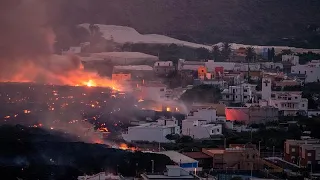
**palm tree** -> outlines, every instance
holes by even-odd
[[[249,65],[250,61],[253,62],[253,58],[255,57],[255,51],[253,47],[247,47],[246,50],[246,58],[248,65],[248,71],[247,69],[248,75],[247,73],[248,82],[250,82],[250,69]]]
[[[216,44],[214,47],[213,45],[212,52],[213,60],[215,61],[219,61],[220,59],[221,53],[219,48]]]
[[[253,60],[255,56],[255,51],[253,47],[247,47],[246,50],[246,59],[248,63],[251,62],[253,62]]]
[[[225,42],[224,41],[221,53],[222,57],[224,61],[229,60],[231,53],[231,45],[229,43]]]

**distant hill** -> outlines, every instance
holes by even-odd
[[[131,27],[144,34],[148,34],[157,33],[192,42],[201,43],[209,43],[211,44],[223,41],[248,44],[270,45],[284,45],[311,48],[320,48],[320,10],[320,1],[316,0],[218,0],[111,0],[47,0],[49,17],[52,24],[57,28],[63,28],[83,23],[94,23],[126,26]]]

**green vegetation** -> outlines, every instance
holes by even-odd
[[[220,89],[214,86],[208,85],[201,85],[199,86],[194,87],[191,89],[186,91],[180,98],[182,101],[191,103],[194,102],[211,103],[218,102],[221,98],[221,93]]]

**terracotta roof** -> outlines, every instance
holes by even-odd
[[[183,154],[194,159],[211,158],[212,158],[212,157],[202,152],[183,152]]]

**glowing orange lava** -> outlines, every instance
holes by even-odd
[[[124,89],[122,85],[105,77],[101,77],[98,73],[89,71],[85,71],[81,62],[77,62],[75,66],[68,57],[52,56],[49,63],[50,67],[48,69],[46,66],[37,64],[33,61],[25,61],[10,67],[11,73],[7,73],[0,77],[0,82],[35,82],[47,84],[58,85],[83,86],[92,87],[108,87],[118,91],[123,91]],[[58,58],[57,62],[54,61]]]

